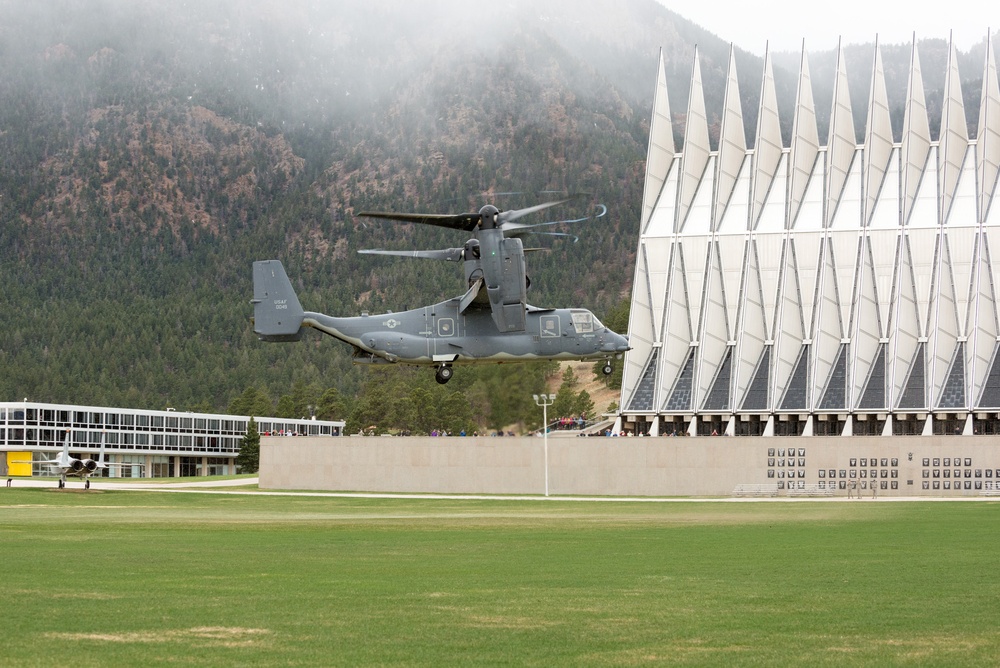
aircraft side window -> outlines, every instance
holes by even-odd
[[[594,319],[592,313],[585,311],[579,312],[572,312],[572,320],[574,328],[578,333],[589,333],[594,331]]]

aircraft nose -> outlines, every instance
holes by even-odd
[[[622,353],[630,350],[627,337],[611,332],[612,335],[611,340],[607,341],[602,347],[602,350],[609,352]]]

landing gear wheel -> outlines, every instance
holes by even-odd
[[[611,374],[613,370],[612,366],[609,362],[604,365],[602,369],[602,373],[605,375],[609,375]]]
[[[89,479],[85,481],[85,489],[89,490],[90,486],[90,482]]]
[[[453,377],[453,369],[448,365],[443,365],[438,367],[435,378],[439,384],[445,384]]]

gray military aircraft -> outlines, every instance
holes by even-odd
[[[74,476],[84,479],[85,489],[90,489],[90,477],[94,475],[101,475],[101,471],[114,468],[135,467],[142,468],[141,464],[123,463],[109,463],[104,461],[105,453],[105,436],[103,432],[98,459],[94,460],[89,458],[81,459],[73,457],[69,454],[71,431],[67,428],[62,451],[58,453],[56,458],[51,460],[35,460],[15,461],[19,463],[35,464],[45,467],[58,470],[60,477],[57,488],[65,488],[67,481],[67,476]]]
[[[531,226],[513,222],[523,216],[570,200],[566,199],[503,213],[491,205],[484,206],[478,213],[453,215],[399,214],[368,212],[357,215],[429,224],[478,233],[461,248],[421,251],[366,251],[362,252],[463,262],[468,289],[463,295],[423,308],[374,316],[336,317],[303,310],[280,261],[272,260],[254,262],[254,329],[261,340],[275,342],[300,341],[304,328],[311,327],[353,346],[355,364],[386,364],[397,363],[435,366],[438,383],[450,381],[455,364],[498,363],[532,360],[605,360],[604,374],[611,374],[611,360],[629,349],[627,339],[604,326],[589,310],[574,308],[565,309],[539,308],[526,303],[527,280],[523,246],[519,236],[549,222]]]

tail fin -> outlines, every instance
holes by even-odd
[[[101,445],[98,458],[97,460],[98,468],[104,467],[105,445],[106,436],[106,432],[102,431],[101,440]]]
[[[62,451],[56,457],[52,462],[57,462],[61,465],[68,465],[70,461],[69,448],[72,433],[70,429],[66,429],[66,435],[64,439]]]
[[[301,328],[304,312],[280,261],[276,260],[254,261],[253,271],[254,295],[254,330],[261,340],[272,342],[297,341],[301,339]]]

